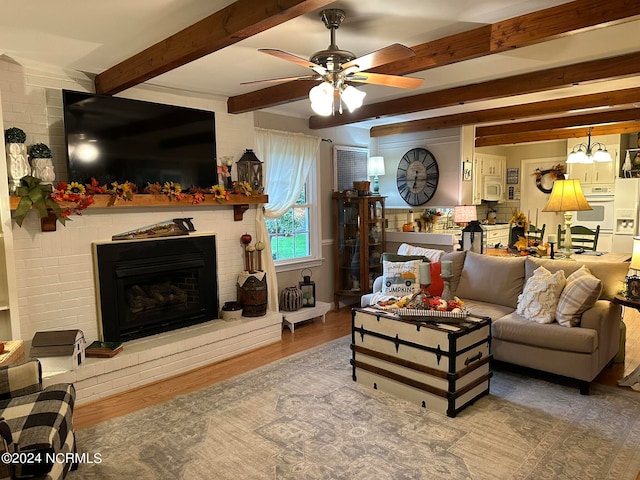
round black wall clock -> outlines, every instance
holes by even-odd
[[[426,203],[434,196],[437,189],[439,177],[439,170],[437,162],[433,154],[429,151],[423,148],[414,148],[404,154],[399,163],[397,171],[397,186],[400,196],[410,205],[421,205]]]

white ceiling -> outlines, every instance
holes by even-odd
[[[18,2],[2,1],[4,6],[0,21],[0,53],[22,65],[45,65],[97,74],[226,6],[233,1],[213,0],[113,0],[106,2],[33,0]],[[396,42],[411,46],[494,22],[567,2],[554,0],[342,0],[327,6],[346,10],[346,20],[337,32],[337,43],[340,48],[352,51],[358,56]],[[228,97],[258,90],[263,86],[243,86],[240,82],[308,73],[305,69],[294,64],[257,52],[257,48],[277,48],[306,58],[329,45],[330,33],[319,20],[319,9],[150,80],[146,84]],[[426,80],[421,88],[409,91],[375,85],[357,86],[367,92],[366,103],[370,103],[572,63],[637,51],[640,46],[640,20],[562,38],[549,42],[437,68],[414,74]],[[531,95],[509,98],[508,105],[608,90],[601,82]],[[507,105],[507,100],[495,100],[399,117],[360,123],[365,127],[397,121]],[[313,115],[307,100],[270,108],[272,112],[305,118]],[[616,88],[640,85],[640,78],[615,81]]]

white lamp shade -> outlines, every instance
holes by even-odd
[[[468,223],[477,220],[477,210],[475,205],[462,205],[460,206],[455,206],[454,208],[453,221],[456,223]]]
[[[582,163],[581,160],[581,156],[585,154],[583,152],[579,152],[573,151],[568,156],[566,162],[568,164]]]
[[[384,157],[380,156],[369,157],[367,164],[367,176],[385,175]]]
[[[634,236],[633,241],[633,245],[632,256],[630,266],[630,268],[636,270],[640,270],[640,236]]]
[[[327,116],[333,114],[333,106],[334,90],[331,84],[327,82],[323,82],[309,90],[309,97],[313,111],[317,114],[323,116]]]
[[[612,158],[609,152],[605,149],[599,149],[594,152],[593,157],[594,162],[612,162]]]
[[[341,98],[347,107],[349,112],[353,112],[363,104],[364,98],[366,96],[366,92],[359,90],[349,85],[341,92]]]

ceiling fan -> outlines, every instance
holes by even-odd
[[[415,52],[402,44],[393,44],[357,58],[352,52],[340,49],[335,42],[336,31],[345,19],[345,11],[338,9],[325,9],[320,14],[322,21],[331,32],[331,42],[327,49],[314,53],[309,60],[277,49],[259,49],[259,51],[310,69],[315,73],[302,76],[294,76],[247,82],[242,84],[254,84],[268,82],[280,82],[294,80],[317,80],[322,82],[309,91],[312,109],[319,115],[331,115],[334,111],[334,99],[338,99],[338,109],[341,114],[343,102],[350,112],[361,106],[366,93],[356,89],[349,82],[367,83],[400,88],[416,88],[422,84],[423,79],[419,78],[365,72],[368,70],[384,64],[414,56]]]

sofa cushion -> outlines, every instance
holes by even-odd
[[[492,337],[503,341],[548,349],[589,354],[595,352],[598,347],[598,335],[596,330],[585,328],[574,328],[568,329],[561,326],[556,323],[544,324],[529,321],[515,312],[513,312],[495,320],[492,324]],[[538,355],[545,355],[542,351]]]
[[[518,298],[517,313],[530,321],[534,321],[540,323],[551,323],[555,320],[556,310],[562,291],[566,283],[564,272],[560,270],[552,274],[549,270],[541,266],[536,269],[531,277],[526,281],[523,292]]]
[[[420,265],[424,262],[421,260],[408,260],[410,261],[399,262],[383,261],[383,278],[382,293],[386,295],[403,296],[411,294],[420,291]]]
[[[513,312],[514,308],[475,300],[464,300],[464,308],[472,314],[482,317],[489,317],[493,321]]]
[[[625,277],[628,273],[629,263],[625,262],[583,261],[586,263],[581,263],[580,260],[574,261],[544,259],[532,257],[527,257],[525,265],[525,279],[528,279],[539,266],[543,266],[552,273],[562,269],[565,273],[565,277],[569,276],[583,265],[587,264],[589,269],[593,275],[602,281],[602,291],[599,298],[611,300],[623,286]]]
[[[468,250],[464,261],[464,265],[457,290],[456,295],[463,299],[472,299],[516,308],[518,296],[523,291],[525,271],[524,265],[525,257],[501,257],[479,254]]]
[[[568,327],[579,326],[581,315],[595,303],[599,296],[602,289],[602,284],[601,280],[592,275],[586,265],[582,265],[580,268],[567,277],[567,281],[560,297],[556,311],[556,319],[560,325]]]

